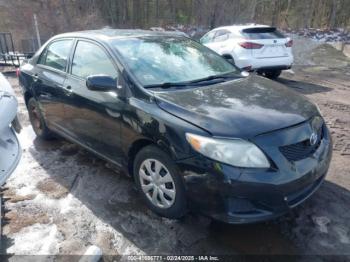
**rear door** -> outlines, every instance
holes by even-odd
[[[116,78],[120,81],[118,70],[107,50],[101,45],[93,41],[81,39],[77,41],[69,71],[70,72],[64,84],[66,90],[69,90],[66,95],[64,108],[65,112],[65,120],[64,127],[67,134],[78,142],[90,148],[108,158],[116,164],[120,161],[121,156],[120,143],[121,112],[125,102],[118,98],[117,94],[113,91],[109,92],[98,92],[87,89],[86,84],[87,77],[93,75],[107,75]]]
[[[231,53],[233,47],[232,43],[229,42],[231,34],[228,30],[217,30],[213,42],[213,47],[218,54],[222,55]]]
[[[265,58],[272,58],[285,57],[290,55],[288,48],[286,46],[288,39],[281,33],[275,28],[271,27],[258,27],[254,28],[248,28],[242,30],[242,34],[249,42],[264,45],[260,48],[252,49],[252,57],[262,59]]]
[[[68,58],[70,54],[73,43],[73,39],[60,39],[54,41],[47,46],[39,57],[36,67],[33,71],[33,85],[32,83],[36,98],[38,101],[47,123],[50,128],[55,129],[60,129],[63,124],[64,119],[63,110],[63,105],[66,94],[63,85],[67,75],[66,72],[68,62]]]

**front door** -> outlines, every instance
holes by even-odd
[[[70,71],[64,84],[64,87],[67,91],[64,108],[65,116],[64,127],[66,133],[77,141],[99,153],[116,163],[120,163],[122,151],[121,150],[120,134],[121,122],[121,112],[124,105],[124,101],[120,100],[115,91],[107,92],[100,92],[87,89],[86,82],[87,77],[93,75],[107,75],[117,79],[119,82],[118,70],[111,58],[105,49],[97,43],[85,40],[78,40],[72,60]]]

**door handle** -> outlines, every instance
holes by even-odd
[[[67,94],[70,95],[73,93],[73,90],[71,86],[66,86],[65,90],[69,93]]]

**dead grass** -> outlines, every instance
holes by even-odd
[[[101,248],[104,254],[108,256],[113,255],[113,256],[118,255],[118,253],[113,246],[113,242],[114,236],[112,233],[108,232],[98,232],[97,236],[96,237],[96,242],[95,244]]]
[[[13,189],[8,189],[3,192],[4,199],[5,198],[6,198],[8,202],[12,203],[16,203],[28,200],[31,200],[35,198],[35,196],[34,194],[24,195],[26,196],[17,195],[15,190]]]
[[[65,197],[69,192],[69,190],[65,187],[49,178],[46,178],[38,183],[37,186],[38,189],[47,196],[54,199],[59,199]]]
[[[34,213],[24,211],[20,212],[13,210],[14,211],[7,212],[4,217],[5,221],[5,225],[3,229],[3,232],[5,235],[17,233],[18,232],[22,229],[29,226],[33,225],[37,223],[42,224],[46,224],[50,222],[49,218],[46,213],[41,212],[32,214]]]

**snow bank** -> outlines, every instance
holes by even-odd
[[[285,33],[293,34],[296,35],[315,40],[316,41],[325,43],[338,42],[342,42],[349,43],[350,45],[350,32],[348,32],[344,29],[320,29],[308,28],[310,29],[290,30],[285,30]]]

